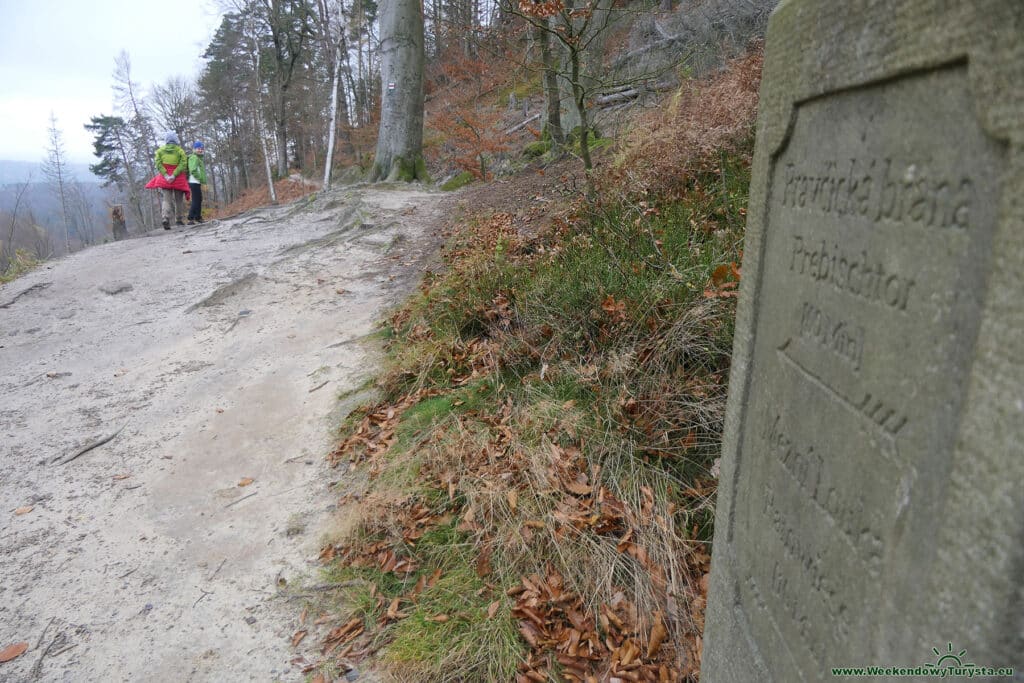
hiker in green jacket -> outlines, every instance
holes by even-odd
[[[202,185],[206,183],[205,167],[203,158],[204,150],[204,145],[200,140],[193,143],[193,153],[188,156],[187,164],[188,168],[188,182],[191,193],[191,203],[188,218],[188,224],[192,225],[203,222],[202,213]]]
[[[173,132],[168,132],[165,137],[165,144],[155,151],[154,166],[158,175],[146,186],[159,189],[161,197],[161,206],[162,224],[165,230],[170,230],[170,219],[173,211],[177,225],[184,225],[184,200],[189,188],[183,175],[187,168],[187,154],[180,146],[178,136]]]

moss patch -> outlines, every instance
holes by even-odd
[[[457,190],[473,182],[475,177],[470,171],[464,171],[442,184],[440,189],[443,191],[452,191]]]

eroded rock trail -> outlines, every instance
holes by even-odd
[[[40,269],[0,289],[0,646],[26,640],[30,651],[0,667],[0,680],[109,681],[301,680],[288,639],[294,628],[277,594],[278,580],[306,573],[332,506],[323,459],[342,408],[337,395],[360,387],[372,372],[376,350],[364,341],[382,312],[409,291],[436,247],[440,195],[412,189],[372,187],[333,191],[310,201],[261,210],[196,229],[160,233],[90,249]]]

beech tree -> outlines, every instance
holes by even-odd
[[[381,116],[374,165],[370,180],[400,180],[405,181],[428,180],[422,152],[424,97],[424,27],[421,3],[417,0],[385,0],[381,8],[381,40],[380,44],[382,89]]]

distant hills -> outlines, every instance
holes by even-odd
[[[24,182],[31,176],[33,182],[45,182],[41,167],[41,162],[0,160],[0,186]],[[92,175],[89,170],[89,164],[81,163],[72,163],[68,165],[74,179],[82,183],[101,184],[102,180]]]

